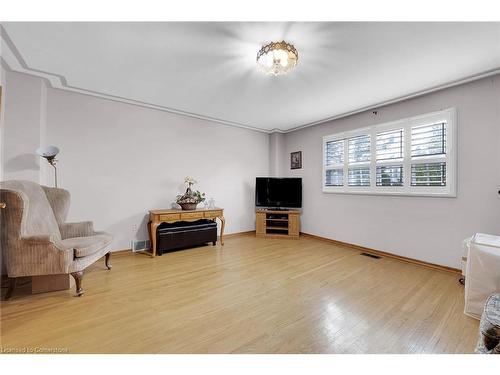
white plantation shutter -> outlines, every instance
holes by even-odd
[[[403,186],[403,165],[382,165],[376,167],[376,186]]]
[[[377,134],[377,153],[376,157],[377,161],[382,160],[399,159],[403,158],[403,129],[397,129]]]
[[[440,123],[436,124],[414,127],[412,127],[411,140],[411,156],[414,157],[436,155],[444,155],[446,152],[446,128],[445,123]]]
[[[344,140],[339,140],[337,141],[331,141],[326,143],[326,165],[329,166],[341,164],[344,162]]]
[[[411,146],[411,155],[412,159],[411,170],[411,186],[419,187],[446,186],[446,122],[442,122],[434,124],[412,127]],[[435,162],[429,162],[432,156]]]
[[[371,149],[371,136],[366,134],[347,139],[348,149],[348,186],[355,187],[365,187],[370,186],[370,171]]]
[[[351,186],[370,186],[370,170],[369,166],[365,166],[367,167],[349,167],[348,172],[348,185]]]
[[[442,162],[440,163],[431,163],[413,164],[411,168],[411,186],[446,186],[446,163]]]
[[[326,171],[326,186],[343,186],[343,169],[330,169]]]
[[[404,182],[403,177],[404,165],[403,167],[404,133],[404,129],[402,128],[392,130],[383,132],[377,134],[376,145],[377,148],[376,153],[376,186],[387,186],[392,187],[399,186],[403,186]]]
[[[344,182],[344,172],[343,168],[344,162],[344,154],[345,142],[342,138],[342,140],[338,140],[327,142],[325,146],[325,186],[343,186]]]
[[[323,137],[323,192],[409,195],[427,195],[456,196],[456,113],[454,108],[442,111],[401,120],[386,124],[381,124],[358,130]]]
[[[370,161],[371,156],[370,147],[370,135],[362,135],[352,138],[348,139],[348,147],[349,163],[365,162]]]

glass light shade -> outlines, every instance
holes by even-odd
[[[298,61],[298,53],[294,46],[284,41],[279,42],[272,42],[262,47],[257,56],[257,64],[266,74],[273,75],[280,75],[285,74],[292,70],[296,65]]]
[[[35,152],[40,156],[46,158],[52,158],[56,156],[59,152],[61,150],[55,146],[49,145],[51,146],[41,147],[37,148]]]

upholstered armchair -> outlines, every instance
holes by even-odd
[[[42,186],[34,182],[13,180],[0,183],[0,201],[6,203],[6,207],[0,210],[2,258],[10,282],[10,286],[5,299],[10,297],[15,286],[17,277],[30,276],[71,274],[75,280],[76,288],[76,296],[81,296],[84,292],[82,286],[82,280],[85,268],[104,256],[107,269],[111,269],[109,262],[109,252],[107,248],[113,237],[105,232],[94,232],[93,222],[65,223],[70,203],[70,195],[67,190]]]

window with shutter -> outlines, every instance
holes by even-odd
[[[343,140],[338,140],[326,142],[325,149],[325,186],[343,186],[344,180],[344,146],[345,141]]]
[[[348,186],[353,187],[365,187],[370,186],[370,171],[371,149],[371,139],[370,135],[361,135],[347,139],[348,149]]]
[[[399,159],[403,159],[403,129],[397,129],[377,134],[377,161]]]
[[[331,141],[326,143],[326,165],[331,166],[341,164],[343,164],[344,158],[344,143],[343,139],[338,141]]]
[[[411,170],[411,186],[446,186],[446,163],[442,162],[443,163],[428,163],[416,164],[412,165]]]
[[[413,127],[412,126],[411,141],[411,156],[415,157],[437,155],[446,155],[446,123],[442,123]]]
[[[330,169],[326,171],[326,186],[343,186],[343,169]]]
[[[404,129],[401,128],[382,132],[377,134],[376,147],[376,186],[387,186],[392,187],[404,185],[403,177],[403,155],[403,139]]]
[[[377,166],[376,171],[376,186],[403,186],[403,165],[380,165],[382,166]]]
[[[354,163],[365,162],[370,161],[371,156],[370,149],[371,148],[370,143],[370,135],[362,135],[352,138],[348,139],[348,147],[349,163]]]
[[[370,170],[369,166],[365,166],[367,167],[349,167],[348,172],[348,185],[351,186],[370,186]]]
[[[412,127],[411,146],[411,186],[420,187],[446,187],[446,150],[447,146],[446,131],[446,122],[439,122],[418,126]]]
[[[446,110],[343,133],[323,137],[323,192],[345,193],[441,196],[456,197],[456,111],[452,108]]]

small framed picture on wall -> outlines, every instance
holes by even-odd
[[[301,151],[291,152],[291,169],[301,169],[302,167],[302,153]]]

